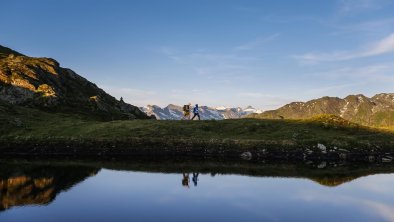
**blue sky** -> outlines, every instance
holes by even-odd
[[[0,44],[17,50],[27,55],[54,58],[64,67],[70,68],[118,98],[122,95],[127,102],[140,106],[150,104],[158,105],[196,103],[214,106],[242,106],[251,105],[264,109],[273,109],[292,101],[303,101],[328,95],[341,97],[361,93],[371,96],[377,93],[394,91],[394,1],[390,0],[255,0],[142,0],[138,1],[104,0],[17,0],[2,2],[0,12]]]

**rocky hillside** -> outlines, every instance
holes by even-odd
[[[252,113],[262,112],[250,106],[244,109],[240,108],[230,108],[220,107],[214,108],[206,106],[199,107],[201,119],[205,120],[209,120],[216,119],[214,120],[231,119],[237,119]],[[157,119],[164,120],[180,120],[183,116],[183,106],[180,106],[171,104],[163,108],[155,105],[149,105],[146,107],[139,108],[149,115],[154,115]]]
[[[248,116],[254,118],[283,119],[301,119],[310,118],[317,115],[324,114],[331,114],[339,116],[347,120],[364,125],[370,126],[385,127],[394,126],[394,93],[382,93],[369,98],[363,95],[350,95],[343,99],[336,97],[325,97],[305,102],[294,102],[286,105],[276,110],[267,111],[260,114],[252,114]]]
[[[42,109],[48,111],[59,112],[76,113],[85,115],[96,118],[108,120],[121,119],[145,119],[150,118],[145,113],[140,111],[137,107],[118,100],[111,96],[91,82],[77,74],[70,69],[60,67],[58,62],[49,58],[35,58],[29,57],[8,48],[0,46],[0,100],[13,104]]]

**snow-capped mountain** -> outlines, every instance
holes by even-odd
[[[237,107],[238,108],[217,107],[216,108],[205,106],[200,106],[199,109],[200,115],[202,120],[209,120],[213,119],[217,120],[228,119],[235,119],[240,118],[253,113],[261,113],[262,111],[249,106],[244,109]],[[175,104],[171,104],[163,108],[155,105],[149,105],[146,107],[140,107],[140,109],[149,115],[154,115],[157,119],[164,120],[180,120],[183,116],[183,106],[173,105]]]

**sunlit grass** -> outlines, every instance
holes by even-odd
[[[277,120],[255,119],[238,119],[217,121],[213,120],[203,121],[168,121],[146,120],[118,121],[102,122],[72,114],[59,114],[49,113],[27,108],[7,106],[3,104],[0,108],[0,119],[2,123],[0,127],[0,139],[22,139],[26,138],[42,140],[51,139],[125,140],[134,139],[162,141],[174,140],[223,141],[229,140],[241,143],[256,142],[288,144],[301,143],[327,143],[340,146],[344,144],[368,144],[376,142],[389,142],[394,141],[394,128],[386,129],[371,128],[358,125],[332,115],[324,115],[305,120]]]

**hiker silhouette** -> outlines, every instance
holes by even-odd
[[[183,173],[182,186],[189,188],[189,181],[190,181],[189,177],[189,173]]]
[[[199,173],[194,173],[193,171],[193,175],[192,180],[194,184],[194,186],[197,186],[198,179]]]
[[[190,120],[190,107],[191,103],[188,104],[183,106],[183,117],[181,119],[183,120],[187,119],[185,120]]]
[[[193,109],[193,111],[194,117],[193,115],[192,119],[193,121],[196,116],[199,118],[197,119],[200,120],[199,109],[198,105],[197,103]]]

